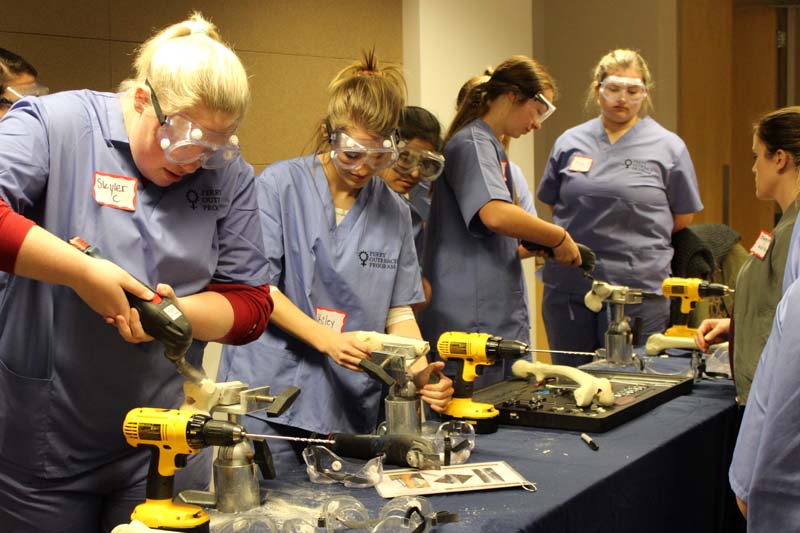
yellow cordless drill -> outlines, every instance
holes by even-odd
[[[127,442],[133,447],[150,447],[152,454],[146,488],[146,501],[136,507],[131,516],[131,520],[139,520],[150,528],[203,533],[209,533],[209,516],[200,507],[173,502],[174,475],[176,470],[186,465],[186,457],[208,446],[230,446],[242,441],[246,436],[244,428],[231,422],[214,419],[207,415],[174,409],[137,408],[128,412],[123,424],[123,432]]]
[[[482,367],[492,365],[502,359],[515,359],[525,356],[529,350],[529,346],[521,341],[505,339],[485,333],[446,332],[441,335],[437,343],[437,350],[440,357],[448,360],[453,359],[460,363],[460,368],[454,380],[454,395],[444,413],[448,417],[465,420],[473,424],[477,433],[487,433],[496,429],[496,425],[490,421],[500,413],[492,404],[473,402],[474,381],[483,371]]]
[[[681,299],[680,313],[681,317],[680,323],[673,326],[666,330],[665,335],[675,337],[685,337],[694,338],[697,329],[688,326],[689,314],[695,306],[698,301],[708,297],[721,297],[735,292],[724,284],[713,283],[697,278],[668,277],[662,282],[662,291],[665,297]]]

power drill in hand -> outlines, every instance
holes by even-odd
[[[672,298],[680,298],[681,302],[680,309],[681,317],[679,323],[671,327],[665,332],[665,336],[694,338],[697,329],[688,327],[689,315],[698,301],[710,297],[721,297],[735,292],[724,284],[712,283],[699,278],[691,278],[669,277],[662,282],[662,291],[665,297]]]
[[[145,300],[126,291],[126,296],[131,307],[138,311],[144,331],[165,346],[165,356],[176,365],[179,372],[192,382],[199,382],[206,377],[204,372],[190,364],[186,361],[185,356],[192,343],[192,329],[191,324],[185,316],[172,301],[164,299],[159,295],[152,288],[148,287],[154,295],[150,300]],[[80,237],[74,237],[68,241],[70,245],[87,255],[99,259],[105,259],[97,248],[89,244]],[[142,285],[147,286],[139,280]]]
[[[596,264],[596,254],[587,246],[580,243],[576,243],[581,259],[581,263],[580,267],[583,271],[585,277],[591,278]],[[553,248],[540,244],[529,241],[523,240],[520,243],[525,249],[532,252],[544,250],[548,257],[554,257],[554,252]]]
[[[473,402],[474,380],[484,371],[482,367],[492,365],[502,359],[517,359],[526,355],[529,349],[528,344],[515,340],[508,340],[485,333],[446,332],[441,335],[437,343],[437,350],[440,357],[448,360],[453,359],[459,363],[459,371],[454,379],[454,396],[444,412],[447,417],[469,421],[475,428],[476,433],[489,433],[495,431],[498,425],[491,420],[500,413],[492,404]]]
[[[139,520],[150,528],[180,531],[209,532],[209,516],[198,506],[173,503],[174,475],[177,470],[185,466],[187,456],[196,453],[207,446],[233,446],[247,437],[243,426],[226,421],[214,419],[207,415],[173,409],[137,408],[128,412],[123,424],[123,432],[126,440],[132,447],[149,447],[152,453],[146,488],[146,501],[136,507],[131,516],[131,520]]]

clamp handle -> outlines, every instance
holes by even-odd
[[[266,408],[265,411],[268,417],[274,417],[280,415],[293,404],[297,397],[301,393],[301,388],[290,386],[284,389],[281,393],[274,397],[269,407]]]

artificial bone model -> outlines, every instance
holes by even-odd
[[[512,371],[515,376],[523,378],[533,375],[539,383],[548,377],[564,377],[573,381],[579,385],[574,394],[577,406],[584,407],[591,405],[593,398],[597,395],[599,404],[605,406],[613,405],[615,398],[611,383],[607,378],[599,378],[576,368],[562,365],[554,365],[543,363],[537,361],[533,362],[521,359],[516,361],[512,366]]]

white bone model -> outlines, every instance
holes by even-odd
[[[512,364],[512,371],[515,376],[525,378],[532,374],[539,383],[548,377],[564,377],[573,381],[579,385],[574,394],[577,406],[584,407],[591,404],[594,397],[598,396],[598,403],[603,406],[613,405],[615,398],[611,383],[607,378],[599,378],[573,367],[547,364],[536,361],[532,362],[521,359]]]

